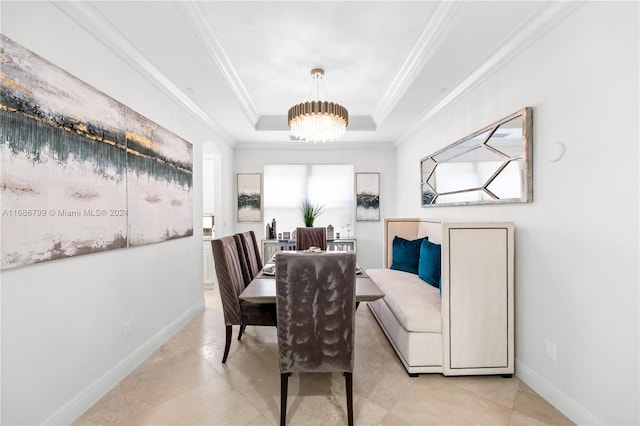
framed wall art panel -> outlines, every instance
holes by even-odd
[[[129,218],[128,223],[129,245],[136,246],[189,236],[193,235],[192,196],[192,145],[184,140],[136,112],[129,110],[127,116],[127,170]]]
[[[379,173],[356,173],[356,221],[380,221],[380,208],[379,203],[380,199],[379,180]]]
[[[237,205],[237,216],[238,222],[262,222],[262,174],[257,173],[251,174],[237,174],[237,192],[238,196]]]

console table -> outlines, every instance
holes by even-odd
[[[277,251],[291,251],[296,250],[296,240],[292,239],[286,240],[282,239],[280,240],[262,240],[262,256],[263,262],[268,261]],[[340,239],[327,240],[327,251],[356,251],[356,239]]]

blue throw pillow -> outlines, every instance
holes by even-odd
[[[418,271],[418,276],[427,283],[437,288],[440,288],[441,270],[441,245],[433,243],[427,240],[421,241]]]
[[[423,240],[427,240],[427,237],[414,240],[409,240],[396,236],[392,243],[392,264],[390,269],[398,270],[418,274],[418,266],[420,255],[420,247]]]

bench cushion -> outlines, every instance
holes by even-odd
[[[369,269],[365,272],[385,293],[384,301],[389,307],[399,322],[408,332],[428,332],[441,333],[442,328],[441,313],[441,298],[439,289],[426,283],[416,275],[406,272],[388,269]]]

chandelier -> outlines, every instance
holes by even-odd
[[[332,142],[344,135],[348,121],[348,112],[346,108],[334,102],[320,101],[321,87],[324,89],[322,82],[324,69],[316,68],[311,71],[312,79],[311,95],[315,87],[316,100],[298,104],[290,108],[288,112],[288,123],[294,136],[309,142]]]

